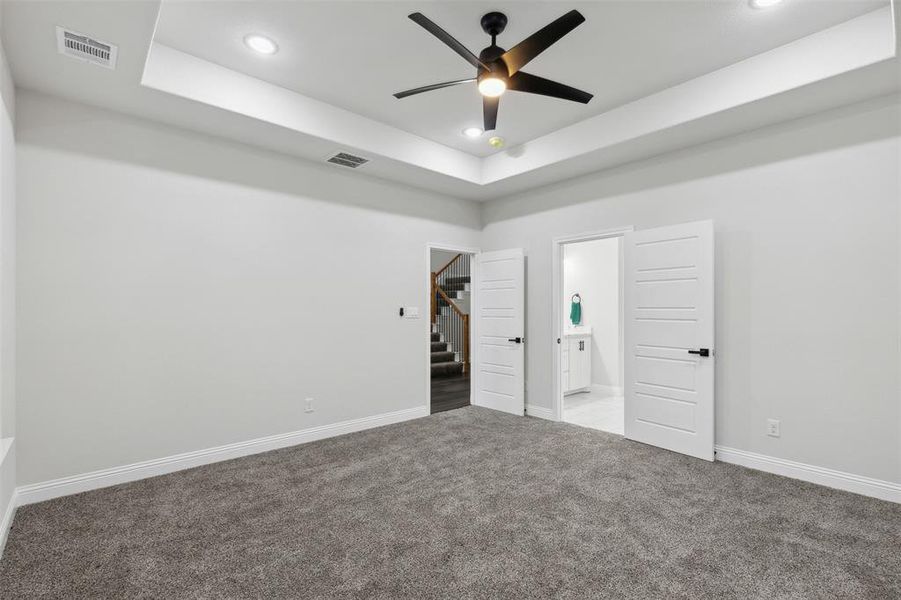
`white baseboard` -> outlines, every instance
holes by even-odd
[[[11,501],[0,522],[0,556],[15,513],[15,507],[169,473],[198,466],[241,457],[427,416],[430,412],[426,406],[413,408],[280,434],[87,473],[19,487],[14,492]],[[866,477],[722,446],[716,446],[716,460],[898,503],[901,503],[901,484]],[[553,409],[531,404],[526,407],[526,415],[554,421]]]
[[[601,384],[592,384],[590,387],[593,392],[607,396],[623,396],[623,387],[605,385]]]
[[[545,419],[555,421],[553,409],[530,404],[526,405],[526,415],[529,416]]]
[[[126,465],[19,487],[16,489],[19,506],[165,474],[185,469],[296,445],[427,416],[429,412],[427,407],[420,406],[413,408],[281,434]]]
[[[12,525],[16,509],[18,505],[17,490],[13,490],[10,500],[0,522],[0,558],[2,558],[8,537],[10,529]]]
[[[736,449],[716,445],[716,460],[805,481],[833,488],[893,502],[901,503],[901,484],[857,475]]]

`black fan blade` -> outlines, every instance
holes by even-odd
[[[499,97],[491,97],[483,96],[484,129],[484,131],[488,131],[496,129],[496,125],[499,103]]]
[[[592,94],[583,91],[566,85],[521,71],[519,71],[509,79],[508,89],[517,91],[542,95],[578,102],[586,104],[593,98]]]
[[[490,68],[464,46],[436,24],[422,14],[417,12],[409,15],[409,18],[427,30],[448,46],[475,67],[490,70]]]
[[[394,95],[397,99],[401,99],[413,95],[434,90],[452,86],[465,83],[474,82],[478,79],[474,78],[469,78],[467,79],[457,80],[429,85],[417,88],[396,93]]]
[[[576,10],[572,10],[535,33],[504,53],[501,57],[507,67],[510,77],[529,62],[580,24],[585,21],[584,16]]]

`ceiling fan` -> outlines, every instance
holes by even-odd
[[[523,40],[508,51],[496,45],[496,37],[503,32],[508,21],[507,16],[499,12],[490,12],[481,17],[481,27],[491,38],[491,45],[483,49],[477,57],[459,42],[421,13],[412,13],[408,17],[434,35],[477,69],[476,77],[429,85],[393,94],[398,99],[421,93],[465,83],[477,82],[479,91],[483,97],[484,131],[496,129],[499,97],[507,89],[553,97],[587,104],[593,98],[591,94],[563,84],[523,72],[521,68],[584,21],[584,16],[576,10],[572,10]]]

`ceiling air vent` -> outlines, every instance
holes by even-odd
[[[350,168],[358,168],[369,162],[369,159],[342,152],[340,152],[326,159],[326,162]]]
[[[117,46],[90,37],[86,35],[57,26],[56,30],[58,49],[59,53],[84,61],[111,69],[115,69],[117,56]]]

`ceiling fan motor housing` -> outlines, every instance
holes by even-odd
[[[509,85],[509,78],[507,69],[503,62],[503,61],[498,60],[493,62],[488,63],[491,69],[487,70],[480,68],[477,77],[477,81],[480,82],[485,78],[498,79],[504,81],[505,85]]]
[[[480,52],[479,59],[491,69],[489,71],[479,66],[477,78],[480,80],[488,76],[505,80],[505,82],[508,78],[508,70],[501,57],[506,50],[498,46],[494,45],[485,48]]]

